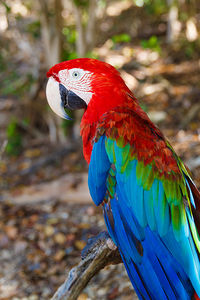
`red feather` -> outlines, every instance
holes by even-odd
[[[126,100],[123,104],[119,105],[102,115],[99,119],[99,121],[94,123],[88,127],[88,121],[85,115],[91,114],[89,105],[81,123],[81,132],[83,139],[84,152],[86,160],[89,162],[92,149],[92,142],[94,138],[98,139],[105,131],[108,138],[109,137],[117,139],[115,140],[124,139],[124,145],[128,143],[132,146],[132,156],[136,157],[139,161],[143,161],[145,165],[148,164],[152,164],[155,172],[159,178],[163,177],[173,180],[174,178],[178,179],[182,177],[172,150],[167,145],[164,137],[160,130],[153,124],[144,111],[140,107],[136,99],[132,99],[129,94],[126,94]],[[85,128],[89,128],[85,132]]]

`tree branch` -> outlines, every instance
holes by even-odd
[[[82,259],[79,264],[70,271],[68,276],[65,282],[61,285],[57,291],[51,299],[52,300],[75,300],[86,286],[92,277],[93,277],[102,269],[106,266],[110,264],[118,264],[122,262],[121,257],[119,253],[117,248],[111,239],[107,232],[102,232],[97,236],[89,239],[87,245],[83,250],[81,256]]]

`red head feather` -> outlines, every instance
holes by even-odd
[[[81,68],[84,70],[85,70],[97,73],[105,73],[112,74],[116,76],[120,76],[119,72],[112,66],[106,63],[95,59],[87,58],[77,58],[79,59],[74,59],[67,61],[62,62],[55,65],[47,72],[47,77],[58,75],[58,72],[65,69],[80,68]]]
[[[59,63],[52,67],[47,73],[47,77],[53,76],[56,80],[60,82],[59,73],[62,70],[69,70],[75,68],[79,68],[92,73],[91,82],[90,82],[93,95],[92,98],[84,115],[84,117],[88,122],[92,123],[97,121],[102,114],[119,105],[122,104],[127,96],[127,93],[131,93],[121,77],[119,72],[112,66],[104,62],[95,59],[85,58],[80,58]]]
[[[63,83],[59,76],[59,72],[63,70],[68,70],[78,68],[88,72],[92,73],[90,80],[90,91],[92,95],[82,119],[81,126],[81,134],[83,139],[84,149],[84,153],[87,161],[89,161],[92,148],[91,142],[94,136],[97,123],[102,115],[118,106],[123,106],[130,105],[130,101],[132,105],[142,112],[136,100],[131,92],[128,88],[125,83],[121,77],[119,72],[112,66],[104,62],[95,59],[83,58],[79,58],[57,64],[50,69],[47,73],[48,78],[49,77],[53,76],[56,81]],[[77,89],[81,88],[81,83],[77,84]],[[128,96],[131,95],[132,99]]]

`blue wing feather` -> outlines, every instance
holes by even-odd
[[[102,202],[105,196],[106,192],[106,187],[105,183],[107,178],[110,167],[110,162],[108,158],[108,156],[105,149],[105,137],[102,137],[99,141],[94,144],[90,162],[88,176],[88,184],[91,196],[93,200],[97,206]]]
[[[147,222],[151,230],[155,231],[157,227],[156,225],[156,221],[154,209],[154,193],[153,189],[149,189],[151,190],[144,190],[145,211],[147,219]]]
[[[171,223],[170,206],[166,194],[166,190],[161,180],[152,177],[151,168],[147,168],[146,174],[143,168],[138,180],[137,173],[140,172],[141,167],[136,159],[129,160],[129,147],[123,149],[117,145],[115,141],[103,136],[94,144],[89,169],[89,186],[91,195],[95,203],[98,205],[104,200],[103,206],[105,221],[110,235],[118,247],[131,281],[140,299],[153,299],[157,300],[172,299],[179,299],[184,300],[191,299],[194,292],[193,284],[197,293],[200,293],[199,275],[200,271],[199,259],[191,233],[188,230],[188,222],[179,232],[178,238]],[[149,186],[141,183],[151,176],[151,182]],[[124,164],[128,171],[124,173]],[[108,192],[112,187],[112,193]],[[172,193],[171,198],[176,196]],[[115,164],[115,168],[111,167]]]
[[[164,192],[164,189],[162,184],[163,183],[156,179],[155,179],[153,184],[153,188],[155,191],[155,197],[154,199],[156,203],[157,201],[157,205],[154,206],[157,224],[157,229],[161,237],[165,235],[168,231],[170,226],[170,215],[169,206],[167,202],[166,196]]]

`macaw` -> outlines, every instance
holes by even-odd
[[[118,248],[129,277],[139,298],[147,300],[182,299],[200,299],[200,194],[193,181],[187,168],[176,154],[169,142],[152,122],[140,106],[138,101],[126,85],[119,73],[113,66],[95,59],[81,58],[58,63],[47,72],[48,80],[46,91],[47,99],[51,108],[62,118],[70,119],[64,109],[85,109],[81,122],[81,133],[83,144],[83,154],[89,165],[88,183],[91,196],[95,204],[102,206],[106,225],[110,236]]]

